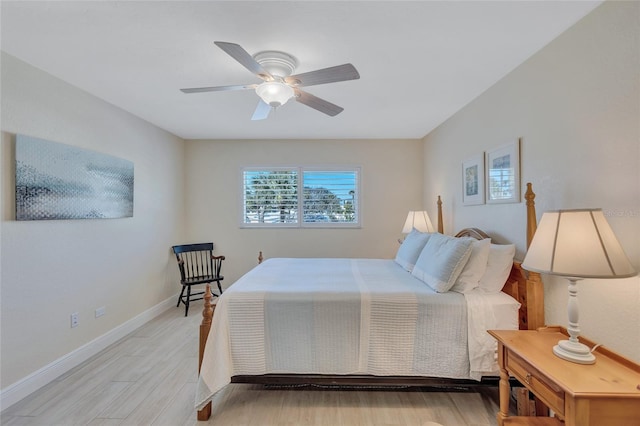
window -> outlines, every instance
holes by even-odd
[[[338,169],[294,167],[296,168],[245,168],[242,172],[243,198],[241,227],[360,227],[359,208],[359,168]]]

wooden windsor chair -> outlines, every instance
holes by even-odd
[[[177,260],[180,273],[180,282],[183,287],[178,299],[177,306],[178,308],[182,302],[185,306],[185,316],[188,315],[189,306],[191,301],[199,300],[203,299],[204,291],[192,293],[191,286],[216,282],[218,289],[218,293],[211,292],[216,297],[222,294],[221,282],[224,278],[221,274],[222,263],[225,259],[225,256],[215,256],[213,253],[213,243],[196,243],[198,244],[177,245],[172,247]]]

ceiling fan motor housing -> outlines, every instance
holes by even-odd
[[[298,64],[296,59],[292,56],[284,52],[278,51],[261,51],[252,56],[259,64],[273,76],[282,77],[286,77],[292,74]]]

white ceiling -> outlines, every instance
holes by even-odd
[[[135,1],[13,2],[1,1],[1,50],[185,139],[230,139],[421,138],[600,4],[596,1],[289,1]],[[264,121],[250,121],[259,97],[252,91],[215,92],[186,95],[179,88],[255,83],[261,81],[212,43],[216,41],[235,42],[252,54],[264,50],[282,50],[296,57],[299,63],[296,74],[350,62],[358,69],[361,79],[312,87],[305,90],[346,109],[334,118],[296,102],[289,102]]]

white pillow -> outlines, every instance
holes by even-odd
[[[487,238],[480,240],[472,239],[472,249],[470,257],[456,281],[451,289],[451,291],[462,293],[466,293],[479,286],[479,282],[486,270],[490,251],[491,240]]]
[[[501,245],[491,244],[488,258],[486,271],[479,282],[479,288],[488,293],[496,293],[501,291],[510,273],[515,255],[515,244]]]
[[[412,272],[412,275],[424,282],[437,292],[443,293],[450,290],[468,260],[472,250],[471,243],[471,239],[465,238],[455,238],[436,233],[431,235],[419,257]]]
[[[427,242],[431,234],[429,233],[422,233],[414,228],[406,237],[398,249],[395,260],[395,262],[411,273],[417,260],[420,254]]]

